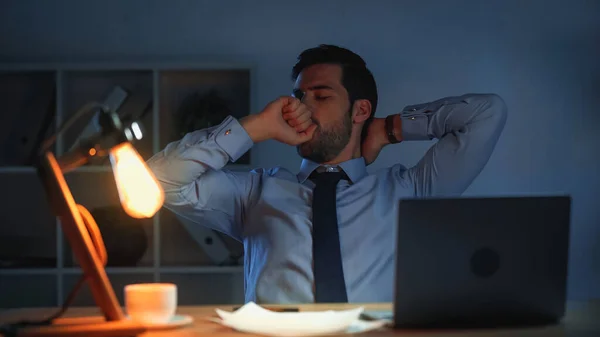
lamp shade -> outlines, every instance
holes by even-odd
[[[118,192],[121,204],[126,213],[134,218],[150,218],[162,207],[164,200],[164,193],[162,188],[154,175],[139,154],[129,142],[125,142],[116,146],[111,149],[109,155]]]

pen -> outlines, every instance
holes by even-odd
[[[277,312],[299,312],[299,308],[289,307],[263,307],[264,309]],[[241,307],[234,307],[233,310],[235,311],[239,309]]]

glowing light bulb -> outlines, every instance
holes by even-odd
[[[162,207],[164,200],[164,193],[159,183],[145,162],[131,144],[126,142],[112,148],[109,155],[110,159],[112,165],[120,201],[126,213],[135,218],[150,218]]]

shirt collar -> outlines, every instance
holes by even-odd
[[[363,156],[358,158],[352,159],[341,163],[337,165],[341,167],[348,177],[352,183],[356,183],[365,176],[367,175],[366,166]],[[297,174],[298,182],[303,183],[310,175],[317,168],[322,165],[304,158],[301,164],[299,173]]]

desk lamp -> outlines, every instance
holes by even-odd
[[[136,122],[124,125],[117,114],[96,103],[91,103],[84,106],[51,137],[42,144],[37,170],[46,192],[52,211],[60,219],[61,227],[83,272],[82,277],[67,298],[60,311],[46,320],[38,322],[23,322],[13,330],[17,330],[19,335],[36,336],[80,334],[93,335],[113,334],[117,332],[137,334],[146,329],[127,319],[122,311],[104,267],[107,260],[107,256],[100,232],[90,212],[81,205],[77,205],[63,175],[85,164],[90,158],[100,156],[109,156],[121,205],[129,216],[136,218],[150,218],[160,209],[164,201],[164,193],[158,182],[131,142],[142,138],[142,130]],[[60,134],[70,127],[75,120],[87,114],[98,112],[100,131],[84,141],[63,156],[56,158],[49,148]],[[55,322],[64,313],[73,300],[77,291],[86,280],[96,303],[105,318],[99,322],[86,324],[83,319],[62,325]]]

